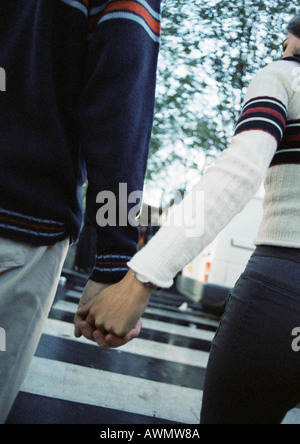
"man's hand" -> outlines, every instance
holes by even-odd
[[[107,284],[99,283],[92,281],[88,281],[88,282],[84,290],[81,298],[79,303],[78,310],[84,306],[99,293],[106,288],[112,284]],[[76,313],[74,320],[75,328],[75,336],[78,338],[82,336],[82,332],[80,326],[80,324],[84,321],[85,317],[81,316]],[[88,323],[86,326],[86,337],[91,340],[94,340],[93,335],[94,327],[93,329]]]
[[[94,339],[100,347],[105,348],[122,346],[139,335],[142,325],[141,318],[148,304],[152,290],[137,281],[130,270],[122,281],[106,288],[92,299],[82,308],[77,311],[77,317],[86,320],[80,323],[80,328],[83,335],[89,339]]]

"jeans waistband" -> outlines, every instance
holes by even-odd
[[[267,256],[277,258],[294,261],[295,262],[300,263],[300,249],[298,248],[276,247],[278,246],[257,246],[255,252],[254,250],[253,256]]]

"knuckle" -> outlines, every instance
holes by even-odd
[[[111,334],[112,334],[118,337],[122,337],[122,329],[118,328],[120,327],[112,326],[114,325],[108,323],[105,327],[105,330]]]
[[[115,334],[119,337],[123,338],[127,333],[126,329],[121,327],[120,327],[116,329]]]
[[[115,334],[115,330],[113,324],[110,322],[105,322],[103,326],[105,330],[106,331],[110,333],[111,333]]]

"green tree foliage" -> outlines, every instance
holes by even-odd
[[[286,33],[286,26],[290,18],[297,12],[295,6],[282,0],[238,0],[231,2],[223,0],[191,0],[187,2],[180,0],[163,0],[162,38],[160,55],[155,118],[146,180],[164,188],[171,166],[181,169],[187,173],[195,168],[201,175],[207,165],[227,147],[233,134],[235,124],[241,110],[244,95],[249,82],[255,73],[266,64],[282,57],[281,45]],[[183,188],[188,184],[174,181],[173,189]]]

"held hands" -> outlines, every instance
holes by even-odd
[[[79,303],[78,310],[84,307],[98,294],[103,290],[111,284],[105,284],[99,283],[92,281],[88,281],[88,282],[84,290],[81,298]],[[84,321],[85,317],[77,312],[74,319],[75,329],[75,336],[78,337],[82,336],[81,325]],[[89,339],[92,339],[92,333],[94,329],[88,324],[84,326],[89,330]]]
[[[139,336],[142,325],[141,318],[148,304],[152,290],[140,283],[135,278],[131,269],[124,278],[119,283],[111,285],[104,285],[89,281],[80,302],[79,307],[74,320],[75,326],[75,336],[79,337],[82,335],[91,340],[96,341],[99,346],[103,348],[119,347]]]

